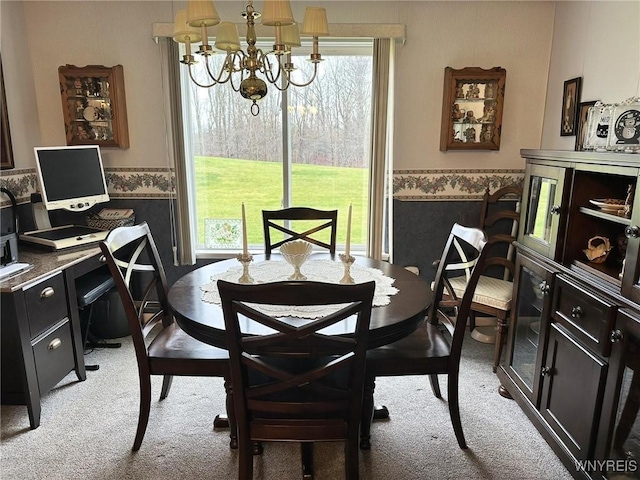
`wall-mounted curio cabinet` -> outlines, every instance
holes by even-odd
[[[58,67],[67,145],[99,145],[103,147],[110,147],[129,148],[129,142],[123,70],[121,65],[110,67],[95,65],[80,67],[68,65]]]
[[[445,71],[440,150],[499,150],[506,74],[506,70],[500,67],[485,69],[474,67],[455,69],[446,66]]]

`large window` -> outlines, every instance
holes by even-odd
[[[269,83],[267,97],[259,102],[260,114],[253,117],[250,110],[251,102],[243,98],[227,84],[208,88],[199,87],[189,80],[184,68],[182,77],[186,159],[189,167],[188,176],[193,207],[191,221],[198,254],[228,249],[237,252],[241,204],[245,203],[249,246],[256,251],[263,250],[262,210],[294,206],[309,206],[314,208],[339,210],[338,244],[345,244],[348,206],[353,205],[352,233],[352,250],[364,249],[367,239],[372,78],[372,41],[320,43],[324,61],[320,64],[318,76],[311,85],[303,88],[291,87],[283,93]],[[302,48],[293,58],[300,79],[308,77],[313,69]],[[224,55],[213,55],[214,62],[222,62]]]

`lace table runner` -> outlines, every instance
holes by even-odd
[[[350,273],[356,284],[374,280],[376,285],[374,295],[373,306],[383,306],[390,304],[390,296],[397,293],[398,289],[392,285],[395,279],[387,276],[380,270],[353,264]],[[310,281],[314,281],[330,283],[338,283],[344,273],[344,265],[340,262],[329,260],[309,260],[302,265],[301,272]],[[269,315],[278,317],[285,316],[303,318],[318,318],[329,314],[340,309],[339,305],[301,306],[260,305],[259,310]],[[257,283],[266,283],[286,280],[293,272],[293,267],[284,261],[262,261],[250,265],[250,274]],[[217,287],[217,280],[221,279],[227,281],[237,283],[238,279],[242,273],[242,266],[239,264],[226,271],[212,276],[211,281],[202,286],[203,293],[202,300],[208,303],[221,304],[220,296]]]

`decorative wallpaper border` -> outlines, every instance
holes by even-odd
[[[524,170],[513,170],[509,169],[503,170],[493,169],[489,170],[396,170],[393,174],[393,198],[406,201],[441,201],[454,200],[458,201],[475,200],[481,199],[487,187],[492,192],[502,187],[515,184],[522,185],[524,181]]]
[[[175,175],[173,169],[161,168],[111,168],[105,167],[105,176],[107,183],[108,192],[111,198],[128,199],[152,198],[157,199],[174,197],[175,188]],[[30,202],[30,194],[37,192],[37,180],[35,168],[6,170],[0,173],[0,186],[7,188],[14,194],[18,203]],[[0,206],[9,206],[10,202],[5,195],[1,194]]]
[[[523,185],[524,170],[455,170],[396,170],[393,174],[393,197],[398,200],[413,201],[479,200],[488,186],[493,191],[508,185],[516,184]],[[175,173],[173,169],[161,168],[104,168],[110,197],[121,199],[134,199],[147,198],[160,199],[173,197],[175,190]],[[7,188],[16,196],[18,203],[30,202],[30,194],[37,192],[37,181],[35,168],[8,170],[0,172],[0,186]],[[0,206],[7,206],[11,202],[1,194]]]

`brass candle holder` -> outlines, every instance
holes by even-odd
[[[342,278],[339,282],[341,284],[354,284],[355,282],[350,273],[351,267],[355,260],[354,256],[343,254],[339,254],[339,257],[342,262],[344,266],[344,274]]]
[[[253,256],[250,254],[244,254],[242,253],[237,255],[237,260],[241,263],[243,268],[243,272],[237,281],[241,284],[252,284],[256,282],[254,280],[249,273],[249,264],[253,261]]]

